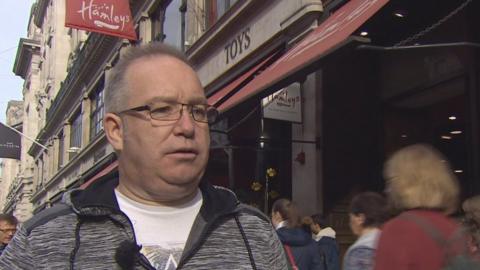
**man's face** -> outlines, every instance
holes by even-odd
[[[314,223],[312,223],[310,224],[310,228],[312,232],[312,233],[317,234],[319,233],[321,229],[319,225]]]
[[[207,164],[210,138],[208,124],[195,121],[184,105],[181,118],[177,120],[161,121],[155,120],[151,121],[148,111],[127,113],[121,115],[121,122],[122,142],[119,147],[120,177],[120,184],[127,188],[131,196],[147,203],[166,203],[181,199],[192,194],[197,188]],[[155,106],[163,102],[170,102],[188,104],[206,104],[205,94],[196,74],[189,66],[169,55],[138,59],[129,66],[126,74],[127,100],[125,109],[145,105]]]
[[[8,244],[11,240],[16,231],[16,226],[7,222],[8,221],[0,221],[0,243],[4,244]]]

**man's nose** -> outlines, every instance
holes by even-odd
[[[176,123],[175,124],[174,129],[174,133],[178,135],[178,134],[182,134],[186,137],[190,137],[193,136],[195,127],[195,120],[194,120],[190,110],[189,110],[187,106],[183,105],[182,108],[180,117]]]

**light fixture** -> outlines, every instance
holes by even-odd
[[[393,16],[397,17],[398,18],[405,18],[408,14],[409,13],[405,10],[400,10],[402,9],[398,10],[397,10],[393,12]]]
[[[66,151],[69,153],[76,153],[80,152],[81,148],[77,147],[71,147]]]
[[[409,137],[405,134],[402,134],[401,136],[402,138],[406,138]]]
[[[453,172],[458,173],[463,173],[463,170],[456,170]]]
[[[442,134],[441,138],[447,140],[449,140],[453,138],[451,136],[443,135]]]
[[[368,32],[366,31],[362,31],[361,33],[360,31],[360,36],[367,36],[368,34]]]
[[[462,131],[460,130],[452,130],[454,131],[450,131],[450,133],[455,135],[462,134]]]
[[[454,115],[451,116],[447,119],[452,120],[456,120],[456,116],[452,116]]]

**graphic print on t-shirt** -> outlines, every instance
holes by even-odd
[[[182,252],[184,243],[166,243],[166,246],[154,245],[143,245],[141,251],[149,261],[155,269],[160,270],[175,270],[181,257]]]

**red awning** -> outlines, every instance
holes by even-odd
[[[213,106],[218,107],[225,96],[229,95],[232,91],[237,90],[240,85],[251,77],[260,69],[265,66],[265,64],[276,54],[274,53],[241,75],[224,87],[220,90],[216,92],[211,96],[208,99],[208,104]]]
[[[317,61],[333,49],[339,44],[346,41],[351,34],[355,31],[390,0],[351,0],[336,11],[319,26],[310,33],[301,41],[251,81],[243,88],[217,108],[223,112],[279,82],[279,81],[292,75],[300,71],[304,68]]]
[[[80,186],[80,189],[83,189],[87,187],[93,182],[103,176],[109,173],[118,167],[118,161],[115,161],[103,169]]]

